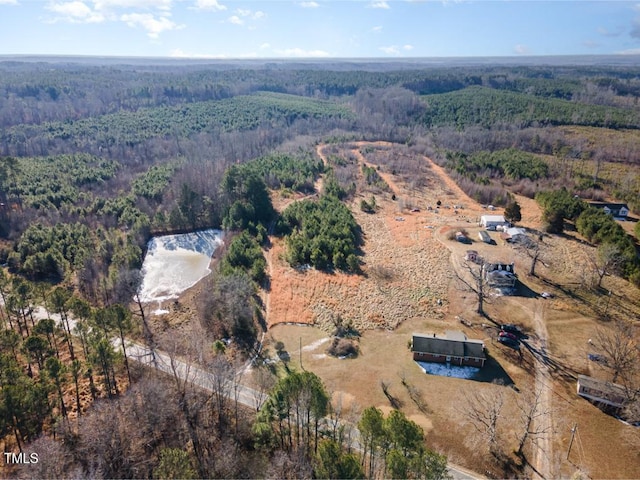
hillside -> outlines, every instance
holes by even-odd
[[[1,428],[5,451],[39,453],[38,477],[209,477],[242,478],[327,476],[328,465],[341,466],[344,476],[408,476],[442,478],[447,461],[491,477],[640,477],[637,430],[574,394],[578,374],[624,383],[633,408],[638,381],[637,362],[640,260],[632,254],[640,232],[640,146],[638,135],[639,68],[621,64],[544,65],[335,62],[276,64],[149,64],[37,63],[2,61],[0,65],[0,384]],[[140,300],[144,260],[152,236],[205,230],[224,230],[224,243],[213,255],[206,278],[177,297],[146,304]],[[486,345],[487,367],[473,380],[424,374],[408,349],[412,333],[437,335],[456,329]],[[564,210],[557,219],[548,211],[555,194],[572,204],[580,199],[626,202],[631,211],[628,221],[601,221],[605,232],[597,235]],[[470,248],[493,264],[514,264],[519,280],[517,295],[485,295],[484,313],[479,313],[473,266],[463,259]],[[533,246],[516,248],[492,231],[492,245],[478,241],[480,215],[514,210],[516,201]],[[519,353],[498,342],[500,324],[516,323],[528,336]],[[162,375],[130,353],[126,342],[136,342],[133,352],[160,350],[170,360]],[[503,406],[492,431],[478,429],[479,416],[490,414],[488,405]],[[175,242],[165,249],[182,254],[187,268],[200,247]],[[252,385],[256,409],[239,406],[238,385]],[[605,254],[613,237],[625,250],[624,266]],[[580,446],[565,460],[568,437],[577,422]],[[607,343],[611,338],[628,347],[622,364]],[[211,388],[198,389],[187,378],[206,369],[205,379]],[[8,476],[35,476],[26,466],[5,470]],[[451,240],[458,232],[468,234],[470,245]],[[362,451],[354,447],[357,434],[369,441]],[[620,413],[632,422],[638,413],[631,408]]]

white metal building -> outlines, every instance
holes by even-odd
[[[506,221],[503,215],[482,215],[480,218],[480,225],[487,229],[495,229],[499,226],[509,226],[509,222]]]

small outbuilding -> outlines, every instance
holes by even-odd
[[[469,339],[462,332],[456,331],[446,331],[444,336],[441,336],[413,333],[412,344],[413,360],[418,361],[444,363],[449,363],[453,365],[466,366],[482,367],[486,360],[483,340]]]
[[[480,224],[483,228],[491,230],[495,230],[499,227],[508,227],[510,224],[505,219],[503,215],[482,215],[480,218]]]
[[[484,230],[480,230],[478,233],[478,236],[481,241],[488,244],[492,243],[492,240],[489,234]]]
[[[501,236],[505,241],[515,243],[522,242],[526,242],[528,238],[526,230],[524,228],[516,227],[513,227],[505,229]]]

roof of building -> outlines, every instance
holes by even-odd
[[[597,208],[601,208],[608,207],[611,209],[619,209],[623,207],[627,209],[629,208],[627,204],[625,203],[619,203],[599,202],[589,202],[589,206],[590,205]]]
[[[512,273],[514,273],[514,263],[513,263],[494,262],[496,263],[487,263],[485,266],[485,271],[487,272],[498,271],[504,271]]]
[[[578,383],[583,386],[589,388],[603,392],[608,392],[623,395],[626,393],[625,389],[623,386],[610,382],[598,379],[584,375],[578,375]]]
[[[445,336],[438,336],[414,333],[413,336],[413,346],[412,350],[436,355],[462,357],[480,358],[485,359],[484,348],[484,344],[481,340],[473,339],[469,339],[461,332],[447,331]]]
[[[499,222],[506,223],[506,221],[503,215],[482,215],[481,217],[481,221],[490,222]]]
[[[504,233],[506,233],[508,236],[513,237],[517,235],[526,235],[526,231],[524,228],[518,227],[513,227],[506,229]]]

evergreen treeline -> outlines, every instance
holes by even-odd
[[[295,154],[279,153],[275,153],[255,159],[245,165],[244,168],[246,172],[254,173],[262,177],[269,188],[274,189],[278,189],[285,188],[306,193],[314,192],[314,183],[319,174],[325,170],[322,161],[316,158],[311,153],[302,151]]]
[[[640,258],[633,240],[615,220],[612,216],[597,208],[590,206],[583,200],[569,193],[565,188],[559,190],[539,192],[536,196],[536,200],[543,209],[543,218],[547,224],[546,229],[552,233],[563,233],[565,220],[574,221],[577,231],[589,241],[597,245],[610,245],[609,253],[611,257],[615,257],[617,272],[640,287]],[[603,273],[605,267],[601,266],[597,269]],[[606,261],[613,261],[611,258]]]
[[[524,179],[535,180],[546,177],[548,173],[548,164],[534,155],[514,149],[508,149],[490,152],[482,151],[468,155],[462,152],[447,152],[447,167],[462,175],[480,183],[488,184],[490,179],[494,177],[506,177],[512,180],[519,180]]]
[[[359,261],[357,257],[357,250],[361,240],[359,228],[348,207],[340,201],[337,195],[330,193],[326,193],[317,201],[305,200],[291,204],[282,214],[278,224],[279,232],[287,235],[287,259],[290,264],[296,266],[308,264],[322,270],[333,268],[346,271],[359,272]]]
[[[531,95],[480,87],[470,87],[461,91],[423,97],[428,106],[423,120],[429,126],[453,125],[460,129],[478,124],[486,129],[498,124],[513,124],[523,128],[534,125],[580,125],[610,128],[640,128],[640,115],[637,110],[606,106],[580,104],[566,100],[538,97]]]

